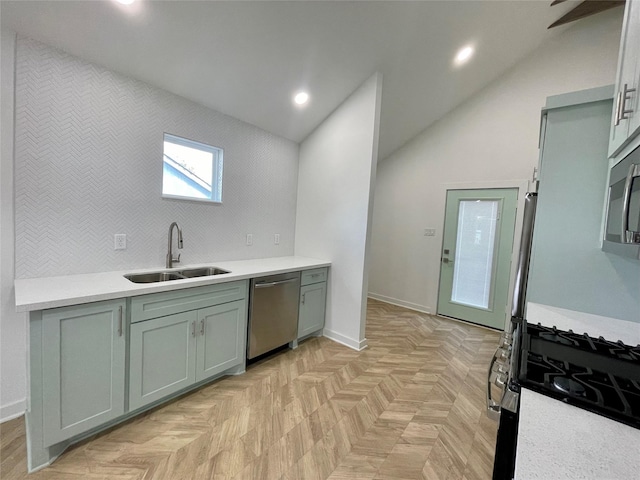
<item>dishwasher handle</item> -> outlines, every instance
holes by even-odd
[[[257,288],[266,288],[276,286],[282,284],[290,283],[294,282],[298,282],[300,280],[297,278],[294,278],[282,281],[272,282],[256,283],[254,287]]]

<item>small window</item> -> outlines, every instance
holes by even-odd
[[[162,197],[169,198],[204,201],[222,203],[222,195],[223,151],[222,149],[165,133],[163,151],[163,182]]]

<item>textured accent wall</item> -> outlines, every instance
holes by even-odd
[[[16,251],[16,278],[22,278],[164,266],[168,226],[173,221],[180,223],[184,236],[183,263],[293,255],[299,145],[150,85],[115,73],[32,40],[18,37],[16,65],[15,184]],[[161,199],[162,170],[162,143],[165,132],[224,148],[223,205]],[[113,236],[117,233],[127,234],[127,250],[113,250]],[[253,233],[253,247],[245,246],[246,233]],[[274,245],[273,234],[280,233],[280,245]]]

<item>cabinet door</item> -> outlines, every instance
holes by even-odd
[[[245,300],[241,300],[198,310],[198,317],[196,377],[196,381],[200,381],[243,363],[245,361],[247,308]]]
[[[298,333],[297,337],[301,338],[323,328],[325,319],[326,293],[326,283],[322,282],[301,287],[300,294],[299,318],[298,327]]]
[[[613,155],[632,137],[636,134],[640,124],[640,116],[638,98],[640,93],[639,91],[640,63],[638,59],[640,52],[640,2],[630,1],[626,5],[625,16],[620,47],[613,111],[613,116],[610,136],[609,155]],[[631,110],[626,119],[621,119],[616,126],[616,116],[622,108],[626,110]],[[634,90],[628,94],[628,99],[624,100],[625,88]]]
[[[633,43],[635,47],[631,53],[633,59],[632,83],[634,84],[629,86],[636,89],[631,95],[630,98],[626,103],[626,108],[632,111],[628,120],[629,124],[628,137],[630,139],[636,136],[640,131],[640,50],[640,3],[636,1],[629,1],[628,12],[630,26],[629,33],[631,39],[626,41]],[[625,61],[631,62],[632,60],[625,55]]]
[[[124,413],[125,371],[125,347],[124,324],[126,303],[124,299],[48,310],[42,313],[43,336],[42,355],[43,366],[43,386],[44,440],[45,446],[50,446],[100,425]]]
[[[195,358],[197,327],[197,311],[191,311],[131,324],[130,354],[129,409],[134,410],[187,387],[195,382]]]

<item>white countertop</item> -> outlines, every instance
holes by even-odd
[[[561,330],[572,330],[576,333],[587,333],[591,336],[596,338],[600,336],[611,341],[619,340],[628,345],[640,345],[640,323],[633,322],[555,307],[530,302],[527,304],[526,317],[529,323],[539,323],[545,326],[554,326]]]
[[[519,424],[515,476],[517,480],[540,479],[590,479],[594,480],[638,478],[640,467],[640,430],[588,411],[523,388],[520,397]],[[608,340],[619,340],[632,345],[640,344],[640,324],[601,316],[528,302],[526,315],[528,323],[540,323],[545,326],[554,326],[562,330],[572,330],[577,333],[587,333],[591,336],[602,336]]]
[[[181,265],[170,270],[180,270],[205,266],[214,266],[228,271],[231,273],[212,276],[144,284],[136,284],[123,277],[125,274],[163,271],[168,270],[161,267],[150,269],[142,269],[51,277],[15,280],[16,311],[24,312],[126,297],[181,289],[190,287],[214,284],[300,270],[331,266],[330,262],[306,257],[290,256],[234,261],[209,262],[205,264]]]
[[[515,470],[515,479],[520,480],[538,479],[543,480],[563,479],[622,480],[638,478],[640,470],[640,430],[523,388],[521,393],[517,452]]]

